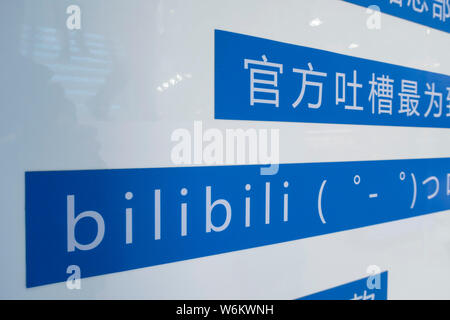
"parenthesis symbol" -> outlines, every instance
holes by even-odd
[[[327,181],[328,180],[324,180],[320,188],[318,199],[318,210],[319,216],[323,224],[326,224],[326,222],[323,216],[322,209],[322,198],[323,190]]]
[[[410,207],[412,209],[414,208],[416,200],[417,194],[417,185],[414,173],[411,173],[411,176],[413,181],[414,191],[412,203]]]

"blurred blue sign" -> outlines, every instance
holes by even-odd
[[[300,300],[387,300],[388,273],[386,271],[381,273],[348,283],[310,295],[297,299]]]
[[[396,17],[414,22],[419,24],[446,32],[450,32],[450,0],[383,0],[379,1],[367,0],[344,0],[344,1],[368,8],[373,8],[374,5],[378,7],[380,11]]]
[[[358,58],[326,51],[223,31],[215,30],[215,119],[301,122],[422,127],[450,128],[450,76],[379,62]]]

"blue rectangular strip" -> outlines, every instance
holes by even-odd
[[[449,33],[450,31],[450,0],[380,0],[376,1],[372,0],[344,0],[344,1],[368,8],[372,8],[377,5],[380,11],[396,17],[414,22],[429,27]]]
[[[450,128],[450,76],[343,55],[326,51],[223,31],[215,30],[215,119],[278,121],[347,124]]]
[[[67,280],[67,267],[75,265],[81,268],[81,278],[173,262],[327,234],[450,209],[450,158],[295,164],[281,164],[277,175],[260,175],[261,166],[254,165],[71,171],[25,172],[26,200],[26,260],[27,286],[31,287]]]
[[[310,295],[297,299],[300,300],[387,300],[388,272],[386,271],[379,274],[374,275],[348,283],[329,289]]]

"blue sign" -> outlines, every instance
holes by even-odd
[[[300,300],[387,300],[388,273],[386,271],[381,273],[348,283],[310,295],[297,299]]]
[[[324,163],[281,164],[277,175],[261,175],[258,165],[101,170],[25,172],[26,199],[26,286],[31,287],[67,280],[66,269],[80,268],[81,278],[179,261],[343,231],[450,209],[450,158],[422,159]]]
[[[376,1],[372,0],[344,0],[344,1],[368,8],[375,5],[379,7],[380,11],[384,13],[420,24],[449,33],[450,31],[450,0],[380,0]]]
[[[224,31],[215,30],[215,119],[248,120],[302,122],[346,124],[450,128],[450,76],[429,72],[343,55],[321,50],[263,39]]]

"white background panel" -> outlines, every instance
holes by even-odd
[[[450,236],[450,217],[448,211],[344,232],[175,263],[83,279],[81,290],[67,290],[65,283],[25,289],[25,244],[24,171],[37,170],[124,168],[174,166],[170,157],[172,147],[171,134],[177,127],[193,130],[194,120],[203,121],[204,128],[276,128],[280,130],[280,163],[450,157],[450,132],[445,129],[214,120],[214,28],[450,75],[449,34],[387,15],[381,15],[381,30],[370,30],[365,26],[368,15],[365,8],[337,0],[295,1],[230,0],[71,1],[6,1],[2,2],[1,32],[3,53],[1,86],[0,173],[0,298],[180,298],[184,299],[227,298],[293,299],[367,276],[366,269],[372,263],[389,272],[388,297],[392,299],[449,298]],[[82,29],[70,33],[65,26],[67,5],[79,4],[82,10]],[[157,88],[178,75],[184,79],[161,92]],[[315,27],[309,25],[317,17],[324,23]],[[357,48],[349,49],[351,43],[359,44]]]

